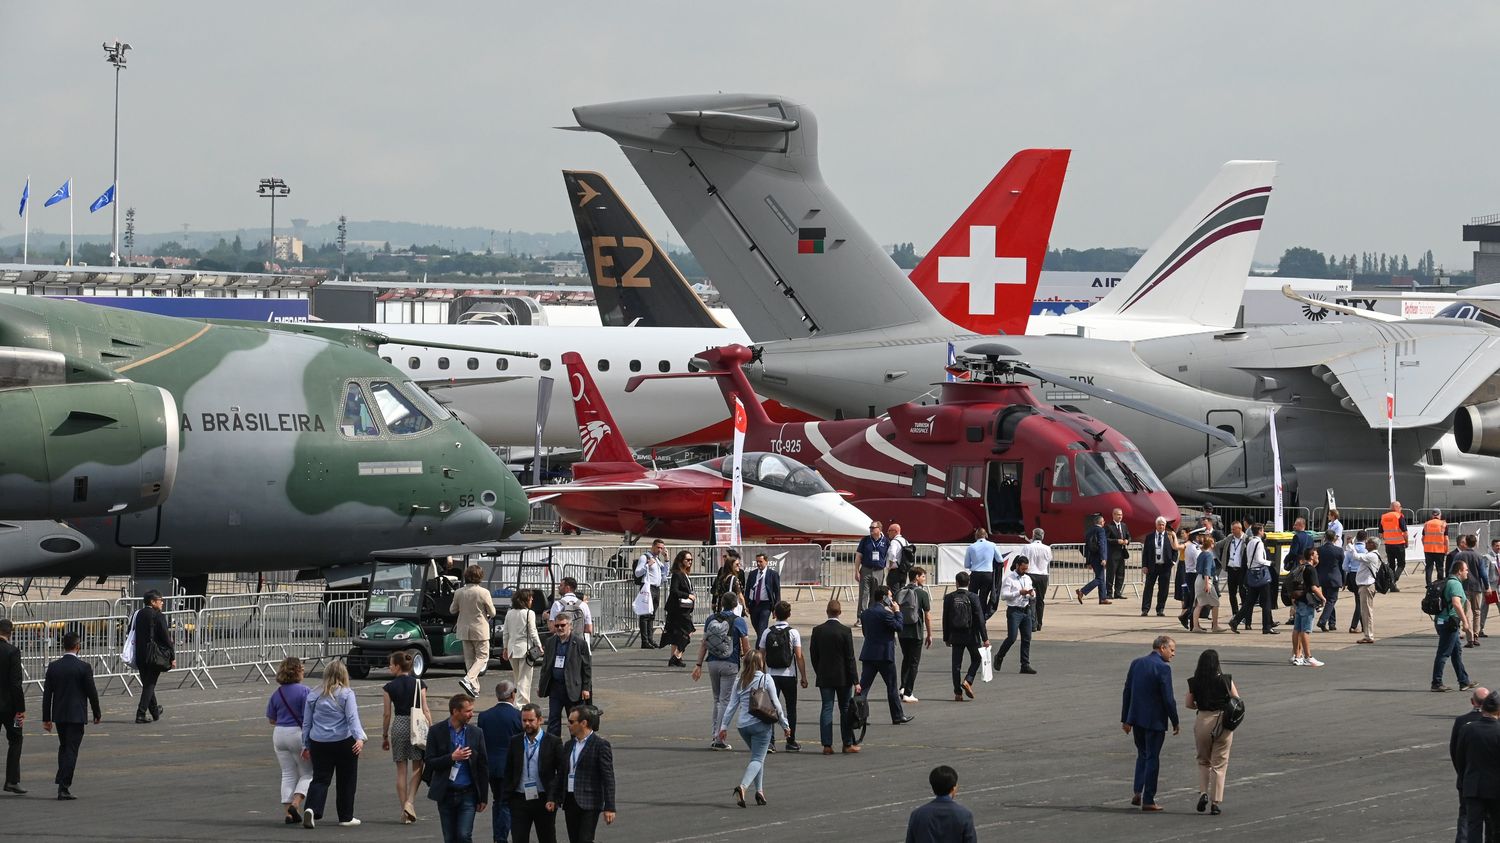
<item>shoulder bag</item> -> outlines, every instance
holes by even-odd
[[[527,618],[524,623],[526,628],[528,642],[535,638],[537,643],[529,643],[524,657],[525,663],[532,667],[539,667],[545,662],[544,653],[537,636],[534,625],[534,618]]]
[[[413,675],[414,687],[413,699],[410,714],[410,742],[413,748],[420,750],[425,750],[427,742],[427,736],[430,724],[424,709],[420,706],[422,686],[421,680]]]
[[[1245,705],[1241,699],[1233,694],[1227,680],[1225,682],[1226,701],[1221,713],[1219,721],[1214,730],[1215,738],[1226,731],[1233,732],[1243,722],[1246,712]]]
[[[750,713],[760,720],[767,723],[778,723],[781,718],[777,708],[773,690],[767,688],[762,678],[758,678],[752,686],[749,702]]]

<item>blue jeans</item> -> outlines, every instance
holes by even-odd
[[[489,809],[492,813],[492,822],[494,843],[507,843],[510,837],[511,825],[511,817],[509,799],[504,792],[504,780],[500,778],[490,778],[491,801]]]
[[[740,726],[738,730],[740,735],[749,747],[750,759],[739,786],[750,792],[753,784],[753,792],[764,792],[764,761],[773,736],[773,723],[758,721],[746,726]]]
[[[1444,621],[1438,621],[1435,625],[1438,636],[1438,645],[1433,670],[1432,685],[1440,685],[1442,681],[1445,661],[1451,660],[1459,685],[1467,685],[1471,681],[1462,660],[1462,651],[1463,647],[1461,625],[1449,631],[1448,626]]]
[[[1022,668],[1030,666],[1030,649],[1032,634],[1032,619],[1030,608],[1018,608],[1008,606],[1006,614],[1007,626],[1007,637],[1003,642],[995,659],[995,667],[998,668],[1015,642],[1019,631],[1021,644],[1020,651],[1021,664]]]
[[[821,745],[825,747],[832,747],[832,726],[834,714],[834,704],[838,706],[842,740],[844,747],[854,744],[854,735],[848,723],[846,714],[852,695],[852,687],[830,688],[819,688],[822,703],[820,711],[819,722]]]
[[[1099,600],[1102,601],[1108,598],[1108,590],[1104,588],[1104,564],[1091,562],[1088,564],[1094,575],[1094,578],[1081,588],[1081,593],[1086,595],[1092,592],[1096,589],[1100,590]]]
[[[1150,730],[1137,726],[1132,726],[1132,734],[1137,750],[1137,756],[1134,774],[1133,793],[1140,794],[1143,805],[1155,804],[1160,765],[1160,752],[1164,743],[1166,733],[1162,731]]]
[[[476,811],[476,791],[470,787],[461,790],[449,789],[437,803],[444,843],[472,843],[472,833]]]
[[[1294,632],[1310,633],[1313,625],[1313,617],[1315,612],[1312,606],[1299,600],[1295,603],[1294,614]]]

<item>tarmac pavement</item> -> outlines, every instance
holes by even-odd
[[[1313,633],[1314,652],[1328,663],[1319,669],[1289,666],[1290,635],[1188,635],[1169,618],[1140,618],[1138,600],[1105,607],[1056,599],[1032,648],[1038,676],[1019,676],[1016,652],[991,684],[978,684],[976,702],[952,702],[948,650],[937,642],[925,653],[910,725],[892,727],[879,694],[872,701],[873,722],[862,754],[825,757],[818,752],[816,688],[806,689],[797,709],[803,753],[770,756],[766,776],[767,807],[736,808],[730,795],[748,759],[741,740],[731,733],[732,752],[709,751],[709,683],[664,666],[664,652],[596,647],[596,699],[604,710],[602,734],[616,745],[619,817],[599,834],[604,841],[701,841],[762,836],[786,840],[902,840],[908,812],[931,798],[926,775],[935,764],[952,764],[961,775],[959,801],[974,811],[982,840],[1035,841],[1319,840],[1432,841],[1450,837],[1458,804],[1446,746],[1452,719],[1467,709],[1466,694],[1428,692],[1435,639],[1416,608],[1420,586],[1377,604],[1378,644],[1355,647],[1348,633]],[[30,795],[0,799],[0,830],[14,840],[258,840],[319,837],[372,841],[436,840],[441,838],[430,801],[418,799],[419,824],[399,825],[391,762],[379,749],[381,677],[356,683],[366,730],[375,737],[360,765],[357,829],[284,827],[277,798],[279,775],[263,710],[272,687],[248,682],[205,691],[164,682],[159,694],[167,715],[158,725],[133,724],[133,699],[116,692],[104,697],[105,721],[86,733],[70,804],[54,800],[55,739],[41,734],[38,699],[32,694],[22,777]],[[1189,711],[1182,710],[1182,734],[1166,739],[1159,799],[1167,811],[1149,816],[1129,807],[1134,749],[1117,722],[1125,668],[1163,630],[1180,641],[1173,667],[1179,705],[1200,649],[1216,645],[1248,704],[1248,719],[1234,737],[1223,816],[1195,814],[1197,783]],[[1470,672],[1483,684],[1500,684],[1500,639],[1486,639],[1486,646],[1464,651]],[[794,618],[804,627],[821,619],[825,593],[799,601]],[[435,716],[445,695],[457,692],[457,673],[432,676]],[[476,840],[489,840],[489,814],[476,822]]]

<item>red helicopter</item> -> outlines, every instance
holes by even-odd
[[[715,504],[730,499],[734,466],[729,456],[668,470],[647,470],[636,462],[579,354],[570,351],[560,356],[567,369],[584,459],[573,464],[574,482],[526,488],[530,502],[550,501],[568,523],[603,532],[623,532],[629,537],[647,535],[668,539],[712,541]],[[865,534],[871,518],[849,502],[812,469],[789,456],[745,450],[741,459],[742,495],[740,518],[742,538],[808,539],[822,542]],[[751,399],[758,418],[768,418],[759,402]]]
[[[1041,404],[1028,386],[1014,380],[1016,373],[1054,381],[1224,440],[1230,434],[1101,388],[1078,383],[1014,360],[1014,349],[987,342],[967,350],[978,357],[959,357],[947,371],[958,379],[940,384],[940,401],[937,405],[909,403],[891,407],[883,418],[776,424],[760,410],[741,366],[754,360],[753,350],[737,344],[700,353],[707,371],[632,377],[627,392],[652,378],[715,377],[728,402],[739,396],[749,414],[745,446],[806,461],[837,488],[851,492],[854,503],[877,518],[900,522],[911,541],[940,543],[968,541],[980,525],[1007,541],[1022,541],[1033,527],[1042,527],[1053,542],[1081,542],[1088,516],[1120,508],[1133,534],[1145,535],[1160,515],[1176,521],[1178,506],[1132,443],[1113,428],[1079,411]]]

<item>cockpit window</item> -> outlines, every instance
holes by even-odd
[[[742,478],[745,483],[784,492],[801,497],[834,492],[833,488],[813,469],[797,461],[781,455],[759,452],[746,452],[742,458]],[[704,464],[727,478],[733,478],[732,458],[722,457]]]
[[[444,421],[451,418],[451,413],[417,384],[408,381],[402,384],[403,389],[406,393],[427,416],[437,421]]]
[[[371,384],[371,392],[389,431],[395,435],[408,435],[422,432],[432,427],[432,421],[390,382],[378,381]]]
[[[792,470],[783,459],[771,454],[767,454],[758,462],[756,484],[778,489],[782,488],[787,477]]]
[[[358,437],[377,436],[379,433],[373,413],[361,387],[358,383],[350,383],[346,389],[340,426],[340,430],[345,436]]]
[[[1096,452],[1082,453],[1075,455],[1075,467],[1079,494],[1084,497],[1115,492],[1155,492],[1164,490],[1164,486],[1137,451],[1116,451],[1102,453]]]

